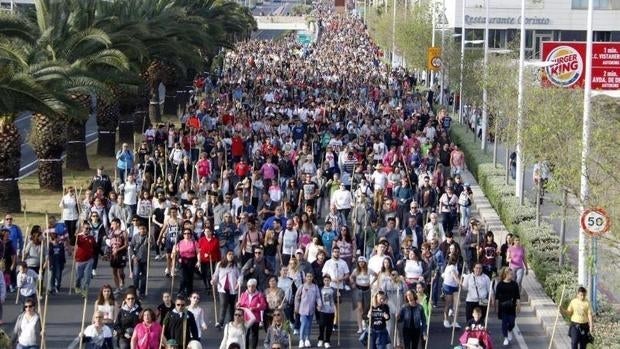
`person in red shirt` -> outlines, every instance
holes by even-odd
[[[236,175],[239,179],[247,177],[251,170],[251,166],[248,164],[244,158],[242,158],[239,163],[238,162],[235,166],[235,173]]]
[[[203,178],[208,178],[211,176],[212,170],[211,161],[207,158],[207,154],[205,153],[201,153],[200,158],[195,165],[199,179],[200,180]]]
[[[232,137],[231,142],[231,152],[233,163],[235,163],[239,162],[245,151],[245,146],[243,138],[237,133]]]
[[[204,232],[206,233],[200,238],[198,242],[200,253],[201,277],[206,289],[211,290],[211,281],[212,272],[215,268],[217,263],[220,261],[221,257],[219,242],[218,238],[213,233],[210,227],[206,227]]]
[[[82,227],[76,238],[76,242],[75,261],[76,269],[75,290],[77,294],[81,294],[85,297],[90,285],[91,276],[95,253],[97,253],[97,243],[95,237],[91,233],[91,226],[86,222]]]

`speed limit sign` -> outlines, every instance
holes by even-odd
[[[581,227],[584,232],[592,237],[599,237],[607,233],[610,229],[611,225],[611,221],[609,216],[605,210],[601,208],[592,208],[590,209],[586,209],[582,214],[580,220]]]

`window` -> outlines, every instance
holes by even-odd
[[[594,31],[593,34],[593,41],[598,42],[607,42],[611,41],[611,38],[612,36],[610,31]]]
[[[497,49],[506,47],[506,30],[490,29],[489,30],[489,47]]]
[[[593,6],[595,10],[620,10],[620,0],[593,0]],[[571,0],[571,9],[588,9],[588,0]]]

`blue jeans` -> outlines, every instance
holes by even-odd
[[[40,347],[39,345],[25,346],[18,343],[16,347],[16,349],[39,349]]]
[[[525,269],[523,268],[514,268],[513,271],[515,275],[515,280],[519,286],[519,290],[521,290],[522,281],[524,276]]]
[[[442,280],[439,272],[433,281],[431,298],[432,302],[433,305],[437,305],[439,299],[440,289],[441,291]]]
[[[147,265],[146,261],[142,262],[138,261],[138,262],[131,261],[133,264],[133,284],[135,288],[139,291],[140,296],[144,296],[146,289],[146,279]]]
[[[311,328],[313,316],[312,314],[310,315],[300,315],[301,326],[300,327],[299,336],[300,340],[309,340],[310,335],[311,331]]]
[[[515,326],[515,322],[516,316],[512,315],[510,315],[502,314],[502,333],[505,339],[508,335],[508,332],[513,330]]]
[[[89,286],[92,274],[93,259],[92,258],[87,261],[83,262],[76,262],[76,275],[75,288],[81,288],[87,290]]]

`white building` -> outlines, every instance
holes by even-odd
[[[483,39],[486,14],[485,1],[489,1],[489,48],[506,48],[508,41],[519,40],[521,0],[433,0],[437,4],[444,6],[448,27],[454,29],[456,33],[461,33],[463,26],[462,5],[465,1],[465,31],[467,40],[474,40]],[[525,20],[526,28],[526,56],[538,58],[542,41],[586,41],[586,20],[588,0],[526,0]],[[594,0],[593,27],[593,35],[594,41],[620,41],[620,0]]]

